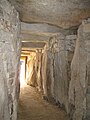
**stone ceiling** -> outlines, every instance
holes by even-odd
[[[90,0],[8,0],[11,1],[19,12],[20,13],[20,17],[21,21],[31,23],[46,23],[54,25],[65,28],[70,28],[68,27],[79,25],[81,23],[82,19],[89,17],[90,17]]]
[[[61,31],[66,34],[67,34],[69,31],[71,35],[71,33],[69,28],[75,29],[74,27],[79,25],[80,24],[81,24],[82,19],[90,17],[90,0],[7,0],[12,3],[20,14],[21,26],[21,36],[20,36],[22,41],[23,49],[27,50],[41,48],[45,45],[45,41],[47,41],[51,38],[50,37],[56,34],[60,33],[60,31]],[[64,28],[66,29],[63,29]]]

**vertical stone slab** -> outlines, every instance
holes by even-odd
[[[65,107],[66,105],[66,110],[69,115],[70,110],[69,112],[69,93],[68,95],[69,91],[69,87],[71,79],[71,63],[74,55],[76,44],[77,35],[73,35],[75,34],[71,35],[67,35],[65,38],[65,51],[67,52],[66,59],[67,63],[66,61],[67,66],[66,64],[67,77],[67,81],[66,79],[67,83],[67,90],[66,94],[67,92],[66,96],[67,96],[66,104]]]
[[[8,1],[4,0],[0,0],[0,97],[1,95],[0,103],[0,120],[16,120],[17,118],[17,103],[19,88],[19,73],[18,75],[19,69],[19,63],[20,55],[21,43],[19,39],[20,26],[18,13],[16,11],[13,6],[10,5]]]
[[[45,97],[48,97],[46,98],[51,99],[52,96],[53,98],[53,81],[52,83],[53,77],[53,60],[51,51],[49,49],[48,43],[47,43],[43,51],[42,58],[42,77],[43,89]]]
[[[83,23],[83,35],[85,42],[85,50],[87,54],[86,61],[86,77],[85,75],[86,79],[85,77],[86,83],[86,116],[85,120],[89,120],[90,118],[90,18],[88,19],[84,21],[83,21],[82,25]]]
[[[71,107],[70,114],[72,119],[75,120],[89,120],[90,118],[89,100],[90,96],[89,89],[89,84],[88,84],[90,80],[89,79],[90,63],[90,28],[88,27],[90,23],[90,22],[89,18],[88,20],[83,21],[82,25],[79,27],[78,34],[78,38],[76,42],[75,54],[74,55],[71,66],[71,78],[69,92],[69,102]]]
[[[42,50],[38,49],[40,50],[37,50],[36,57],[36,65],[37,63],[36,68],[37,78],[37,82],[38,90],[41,91],[42,89],[42,76],[41,72],[42,68]]]
[[[57,103],[58,101],[61,105],[62,106],[64,105],[66,109],[67,101],[67,87],[68,89],[67,85],[68,87],[67,80],[67,51],[65,49],[65,36],[62,34],[58,34],[60,35],[57,35],[55,40],[53,44],[54,52],[55,50],[54,55],[54,96],[56,100]]]
[[[27,61],[27,67],[26,74],[27,72],[26,76],[26,80],[27,84],[35,87],[36,85],[37,87],[37,73],[35,69],[36,55],[36,53],[32,52],[31,52],[29,56],[28,54]]]
[[[53,59],[53,77],[51,79],[51,83],[55,83],[53,85],[53,91],[54,95],[53,96],[56,101],[56,102],[60,103],[63,108],[64,106],[68,114],[69,112],[69,107],[68,103],[69,105],[68,99],[69,83],[71,79],[71,62],[74,54],[75,46],[76,39],[76,35],[69,35],[65,36],[65,35],[61,33],[51,38],[51,40],[49,42],[49,49],[50,47],[49,51],[51,51],[52,57],[51,59]],[[52,82],[53,81],[55,82]],[[52,85],[51,86],[52,88]]]
[[[42,73],[42,82],[43,92],[45,96],[48,96],[47,91],[47,76],[46,72],[47,68],[47,47],[45,46],[44,50],[42,52],[42,71],[41,69]]]

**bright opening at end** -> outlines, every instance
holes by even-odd
[[[20,74],[20,87],[25,87],[26,84],[25,79],[25,60],[20,59],[22,60],[20,60],[21,65]]]

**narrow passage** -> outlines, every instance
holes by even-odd
[[[18,120],[68,120],[68,118],[65,112],[56,106],[51,104],[44,100],[42,98],[40,94],[35,91],[37,90],[32,87],[26,85],[24,88],[21,88],[20,98],[19,103],[18,118]]]

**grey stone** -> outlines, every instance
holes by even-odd
[[[78,37],[76,42],[76,46],[74,55],[71,66],[71,78],[69,92],[69,101],[71,105],[72,103],[75,107],[75,110],[72,117],[74,119],[72,120],[78,119],[76,120],[81,120],[83,119],[88,120],[88,116],[90,114],[90,110],[86,109],[89,107],[89,96],[90,98],[89,92],[86,93],[87,90],[89,90],[88,86],[89,80],[90,59],[90,54],[89,49],[90,51],[90,33],[88,34],[86,33],[90,31],[85,31],[84,28],[84,24],[80,26],[78,32]],[[87,39],[88,37],[89,39],[89,40]],[[85,101],[86,98],[86,103]],[[88,22],[87,24],[89,24]],[[88,115],[87,114],[88,112]]]
[[[2,13],[4,14],[0,14],[0,97],[1,95],[0,102],[0,120],[17,120],[17,109],[16,111],[17,106],[17,102],[15,104],[15,101],[17,101],[17,96],[19,94],[18,92],[16,96],[16,94],[15,92],[19,85],[19,77],[17,71],[18,71],[20,55],[21,42],[20,41],[18,38],[19,36],[18,37],[20,31],[19,26],[20,25],[19,22],[18,14],[17,13],[13,6],[12,6],[5,0],[1,0],[0,3],[0,13]],[[19,52],[19,56],[17,56],[18,54]],[[18,41],[18,45],[17,43]]]

